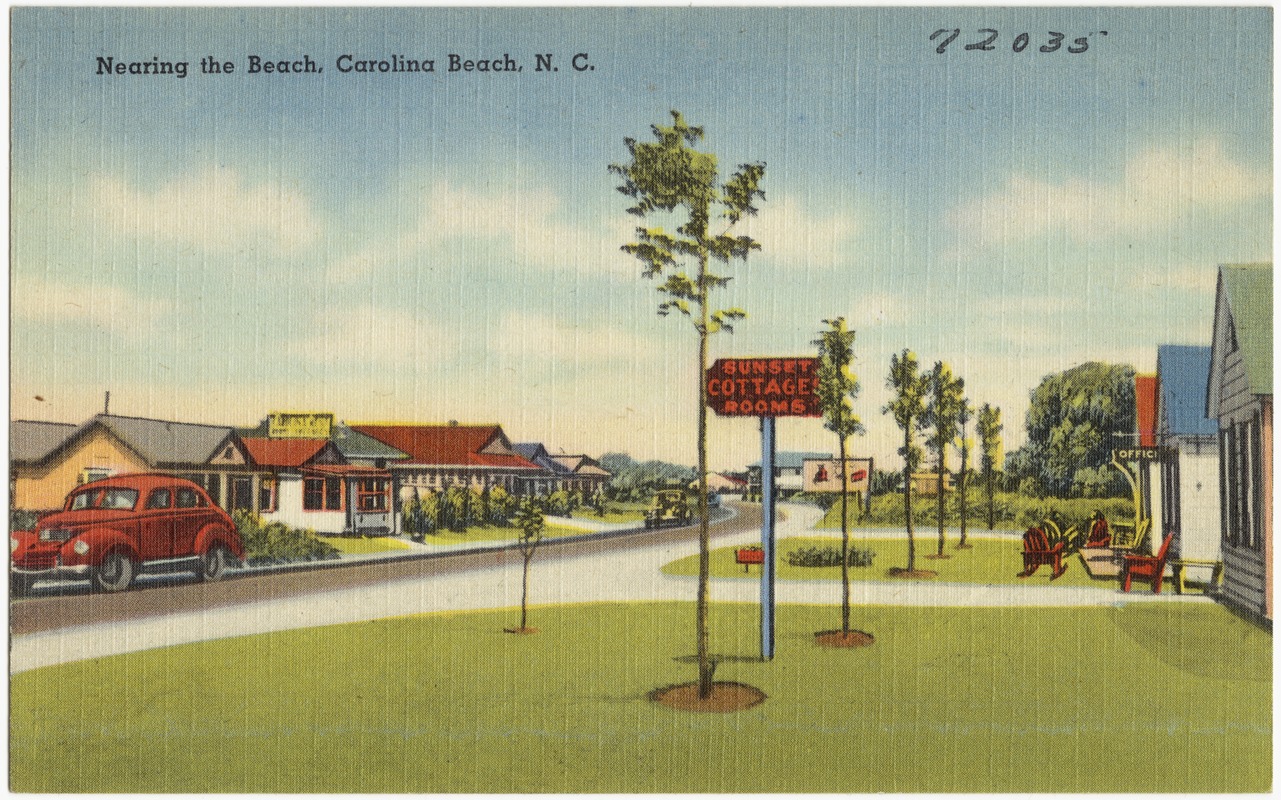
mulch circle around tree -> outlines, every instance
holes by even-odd
[[[525,627],[521,628],[505,628],[504,632],[513,634],[526,635],[539,633],[539,629],[534,627]]]
[[[920,578],[933,578],[937,577],[937,572],[929,570],[920,570],[920,569],[909,571],[905,569],[896,567],[887,570],[887,576],[893,578],[915,579]]]
[[[815,646],[834,648],[852,648],[870,646],[875,640],[873,635],[862,631],[851,630],[848,634],[838,630],[815,632]]]
[[[648,697],[652,701],[671,708],[687,711],[719,713],[729,713],[749,709],[763,702],[768,697],[760,690],[740,682],[713,682],[711,695],[705,699],[699,697],[698,682],[666,687],[654,690]]]

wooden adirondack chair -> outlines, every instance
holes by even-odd
[[[1100,513],[1096,511],[1092,517],[1088,537],[1082,549],[1094,549],[1107,548],[1111,546],[1112,538],[1106,518]]]
[[[1122,570],[1123,591],[1129,592],[1134,578],[1147,581],[1152,585],[1154,595],[1160,593],[1163,574],[1168,552],[1173,539],[1173,534],[1169,534],[1165,538],[1156,556],[1149,556],[1133,554],[1126,554]]]
[[[1024,570],[1016,576],[1022,578],[1028,577],[1037,571],[1041,565],[1047,565],[1052,567],[1052,573],[1050,579],[1053,580],[1062,575],[1066,568],[1062,561],[1064,543],[1060,541],[1051,546],[1044,529],[1034,527],[1028,529],[1023,536],[1024,550],[1023,554]]]

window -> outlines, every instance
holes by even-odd
[[[1253,523],[1252,534],[1252,546],[1257,551],[1263,551],[1263,516],[1264,512],[1262,504],[1263,487],[1261,458],[1262,453],[1260,412],[1256,411],[1249,425],[1249,439],[1248,446],[1251,460],[1250,473],[1251,480],[1250,489],[1253,503],[1252,514]]]
[[[320,478],[305,478],[304,484],[303,509],[311,511],[322,510],[323,506],[324,492],[324,479]]]
[[[277,510],[276,501],[277,499],[276,482],[274,478],[264,478],[260,480],[259,491],[259,510],[265,512],[273,512]]]
[[[146,509],[166,509],[171,507],[171,493],[169,489],[156,489],[151,492],[147,500]]]
[[[357,482],[356,505],[357,510],[365,512],[387,511],[387,481],[378,479],[364,479]]]
[[[303,509],[310,511],[343,511],[342,494],[342,479],[335,477],[317,478],[305,478],[304,484]]]
[[[139,493],[135,489],[109,488],[104,491],[101,506],[106,509],[127,510],[132,510],[137,502]]]
[[[198,492],[189,488],[179,488],[176,494],[176,508],[192,508],[199,507],[204,505],[203,499]]]
[[[231,478],[231,502],[232,510],[242,509],[252,511],[252,483],[250,478],[244,477]]]
[[[101,494],[101,490],[88,490],[80,492],[74,494],[71,498],[68,505],[68,510],[81,510],[98,506]]]

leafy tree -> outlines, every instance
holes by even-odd
[[[979,409],[976,427],[979,440],[980,460],[980,467],[984,480],[987,510],[987,524],[989,532],[995,529],[995,485],[996,471],[1000,469],[1003,442],[1001,435],[1003,428],[1000,409],[985,402]]]
[[[950,366],[939,360],[925,377],[927,387],[928,401],[924,414],[921,419],[922,425],[929,430],[926,440],[927,447],[934,453],[937,473],[937,504],[938,558],[944,555],[945,538],[944,511],[947,449],[956,441],[959,411],[964,402],[964,380],[953,374]]]
[[[666,298],[657,306],[661,316],[675,311],[691,320],[698,340],[698,421],[697,428],[700,561],[696,619],[700,698],[711,695],[713,670],[708,643],[710,552],[707,504],[707,392],[703,376],[707,369],[709,336],[722,330],[732,332],[731,323],[746,316],[741,308],[714,309],[711,305],[711,290],[725,287],[731,278],[712,272],[713,262],[724,264],[745,258],[760,245],[747,235],[731,236],[730,231],[744,216],[756,214],[755,202],[764,196],[759,187],[765,168],[763,163],[742,164],[727,181],[720,178],[715,154],[694,149],[704,137],[704,129],[688,125],[681,113],[673,110],[671,126],[652,125],[653,142],[624,139],[631,163],[610,165],[609,170],[623,179],[619,191],[636,202],[627,212],[643,219],[660,212],[683,219],[673,233],[661,227],[637,227],[636,240],[621,247],[642,262],[644,276],[663,280],[657,290]],[[712,231],[715,216],[725,225],[719,232]],[[692,264],[693,276],[685,269]]]
[[[603,486],[599,486],[592,494],[590,498],[590,504],[597,516],[602,518],[606,516],[607,508],[607,498]]]
[[[1076,470],[1100,467],[1110,463],[1111,449],[1133,443],[1135,415],[1134,370],[1132,366],[1091,362],[1045,377],[1031,395],[1026,420],[1027,441],[1016,460],[1012,452],[1009,466],[1019,465],[1019,478],[1030,478],[1045,491],[1057,497],[1067,497],[1072,493]]]
[[[489,490],[488,500],[489,512],[488,520],[490,524],[503,526],[509,524],[515,509],[515,498],[501,486],[496,486]]]
[[[547,498],[544,506],[549,514],[556,516],[569,516],[571,512],[571,498],[569,492],[562,490],[558,490],[549,494]]]
[[[967,427],[974,414],[974,409],[966,397],[962,397],[960,405],[957,410],[957,423],[959,430],[959,452],[961,461],[957,484],[957,494],[959,502],[960,534],[958,549],[970,547],[967,542],[968,503],[967,492],[968,476],[970,469],[969,460],[973,442],[967,435]]]
[[[642,500],[653,494],[657,489],[675,486],[686,486],[695,480],[696,472],[694,468],[656,460],[637,462],[626,454],[610,453],[601,457],[600,462],[603,468],[610,472],[612,477],[606,488],[607,497],[624,502]]]
[[[919,467],[923,453],[915,438],[921,418],[925,411],[925,396],[927,388],[927,376],[919,375],[919,363],[915,354],[906,348],[901,353],[891,357],[891,367],[886,386],[896,394],[882,409],[882,413],[890,414],[903,432],[903,446],[897,450],[904,460],[903,477],[904,506],[908,544],[908,561],[906,571],[910,573],[915,571],[915,549],[912,510],[912,475]]]
[[[817,395],[826,428],[838,437],[841,480],[841,515],[842,633],[848,635],[850,631],[850,616],[849,549],[848,502],[849,494],[847,460],[848,437],[865,433],[865,429],[852,407],[859,392],[859,384],[850,367],[853,359],[852,348],[856,332],[847,329],[845,319],[839,317],[823,321],[828,326],[813,343],[818,346]]]
[[[527,631],[528,607],[527,603],[528,595],[530,566],[538,546],[541,542],[545,523],[541,508],[533,498],[525,497],[520,502],[513,519],[515,526],[519,529],[518,547],[523,559],[521,614],[519,631]]]

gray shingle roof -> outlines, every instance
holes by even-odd
[[[82,427],[87,429],[95,424],[101,425],[130,447],[150,465],[155,466],[170,464],[204,464],[234,429],[228,426],[216,426],[99,414]]]
[[[78,426],[70,423],[61,423],[19,420],[11,422],[10,428],[9,451],[10,460],[14,462],[38,462],[68,439],[76,430]]]

